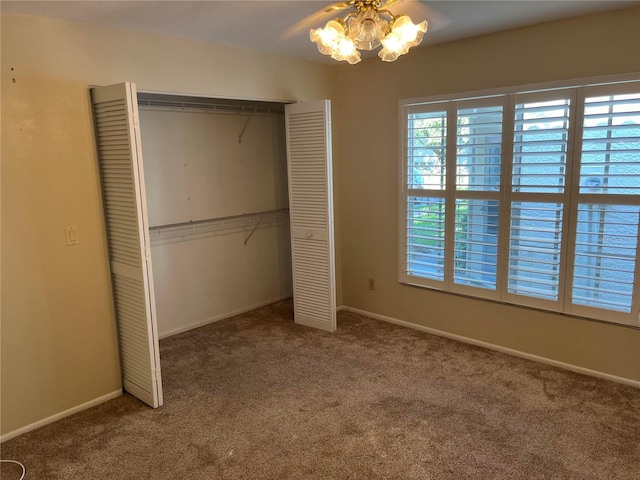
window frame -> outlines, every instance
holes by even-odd
[[[640,294],[636,293],[640,288],[640,224],[637,233],[633,296],[630,313],[572,303],[578,217],[578,204],[640,205],[640,195],[622,194],[580,193],[580,170],[585,99],[601,95],[614,95],[640,91],[640,75],[634,74],[523,86],[404,100],[399,100],[398,241],[398,277],[399,283],[514,305],[535,308],[584,318],[640,327]],[[512,188],[515,105],[523,101],[548,101],[554,98],[569,98],[568,124],[564,172],[564,191],[560,193],[514,192]],[[508,285],[510,242],[511,209],[513,202],[524,201],[562,203],[560,262],[558,277],[558,300],[550,300],[509,292]],[[459,109],[502,104],[502,142],[499,192],[465,190],[456,188],[457,176],[457,126]],[[498,200],[498,229],[495,290],[456,283],[455,278],[456,199]],[[442,198],[445,204],[444,257],[444,281],[408,275],[407,268],[408,200],[413,197]],[[447,111],[445,175],[445,190],[408,189],[408,142],[409,115],[427,111]]]

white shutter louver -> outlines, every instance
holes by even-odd
[[[445,190],[446,166],[447,130],[446,111],[427,112],[413,113],[408,115],[407,136],[408,134],[407,157],[406,184],[408,189]]]
[[[406,272],[410,275],[443,281],[445,274],[444,270],[445,254],[445,200],[441,198],[411,197],[407,201]]]
[[[580,194],[617,194],[640,195],[640,94],[623,94],[598,97],[585,98],[585,102],[580,177]]]
[[[569,99],[558,100],[524,103],[516,103],[515,111],[513,157],[512,188],[514,192],[549,193],[564,193],[569,122]]]
[[[637,236],[640,207],[624,205],[580,204],[577,211],[578,216],[574,266],[572,302],[576,304],[602,308],[629,313],[631,308],[634,283],[635,257],[638,240]]]
[[[503,109],[502,105],[494,105],[486,107],[465,108],[457,111],[457,119],[456,141],[457,145],[456,160],[456,189],[460,191],[478,191],[491,192],[500,190],[502,138],[502,123]]]
[[[561,264],[562,220],[563,209],[561,204],[522,202],[513,202],[511,206],[511,220],[509,246],[508,293],[510,293],[554,301],[558,300],[559,290],[559,276]]]
[[[497,201],[457,199],[456,203],[454,261],[454,281],[459,284],[469,285],[494,290],[496,289],[498,244],[498,218],[499,206]]]
[[[296,323],[335,332],[336,324],[334,248],[330,125],[330,102],[326,100],[286,105],[285,112],[287,143],[289,186],[289,202],[291,226],[294,304],[294,315]]]
[[[149,249],[148,226],[140,144],[135,84],[126,83],[105,87],[91,89],[106,223],[115,310],[118,334],[123,385],[124,389],[152,407],[157,407],[163,404],[153,286]]]

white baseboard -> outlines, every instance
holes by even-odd
[[[236,310],[228,312],[209,318],[199,321],[165,332],[159,332],[159,339],[162,339],[200,327],[238,315],[246,313],[252,310],[266,306],[292,297],[289,295],[285,295],[249,306]]]
[[[529,360],[553,366],[586,375],[604,379],[640,389],[640,381],[630,379],[613,375],[544,357],[486,342],[420,325],[390,317],[342,305],[336,309],[339,311],[346,311],[360,314],[375,319],[402,326],[426,332],[435,335],[496,351]]]
[[[36,422],[0,436],[0,443],[7,441],[20,435],[52,423],[61,419],[67,417],[84,410],[91,408],[107,401],[118,397],[122,395],[123,391],[120,389],[84,403]]]

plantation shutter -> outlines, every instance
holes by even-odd
[[[446,216],[448,209],[446,199],[447,194],[446,153],[449,147],[447,133],[447,110],[438,105],[430,109],[410,108],[407,113],[407,136],[406,140],[407,164],[401,175],[401,188],[406,200],[405,209],[399,214],[406,227],[406,232],[399,240],[403,248],[400,277],[401,281],[414,282],[427,286],[436,286],[445,280],[445,244]]]
[[[399,177],[399,278],[402,283],[606,321],[637,326],[640,319],[640,80],[631,78],[570,87],[529,89],[525,92],[508,91],[470,97],[401,100],[400,104],[402,159]]]
[[[516,95],[515,107],[510,195],[511,203],[508,254],[507,294],[520,296],[517,303],[534,306],[545,306],[551,309],[559,309],[562,302],[562,286],[560,279],[562,274],[567,197],[566,180],[570,142],[569,128],[572,97],[568,92],[559,92]]]
[[[499,298],[498,285],[498,260],[499,214],[501,207],[502,141],[504,98],[475,99],[464,102],[457,102],[456,108],[455,213],[453,224],[453,290],[462,293],[473,293],[473,289],[481,288],[487,290],[482,294],[489,298]]]
[[[336,331],[335,281],[332,188],[330,106],[329,100],[285,105],[287,143],[293,275],[294,315],[296,323],[329,331]]]
[[[150,251],[136,91],[134,84],[124,83],[91,90],[105,214],[115,311],[118,332],[123,389],[155,408],[163,403]]]
[[[640,269],[638,262],[640,249],[638,243],[640,216],[640,81],[616,86],[609,85],[586,88],[583,109],[582,134],[578,141],[580,152],[580,169],[576,173],[578,188],[577,203],[571,296],[571,311],[580,314],[588,313],[588,308],[603,309],[608,316],[631,314],[631,318],[637,321],[640,313],[640,302],[637,298],[634,305],[634,290],[638,284],[637,276]]]

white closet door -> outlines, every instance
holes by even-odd
[[[119,342],[123,389],[155,408],[163,404],[155,306],[141,148],[136,88],[132,82],[91,89],[103,195],[115,310]]]
[[[330,100],[285,105],[289,187],[289,200],[292,246],[294,313],[296,323],[331,331],[336,330],[336,316],[332,184],[331,151],[331,121]]]

